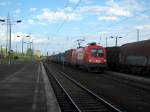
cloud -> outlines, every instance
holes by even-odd
[[[85,4],[91,4],[94,3],[92,2],[96,0],[83,0],[85,1]]]
[[[79,2],[79,0],[69,0],[69,2],[74,3],[75,3],[75,4]]]
[[[24,39],[24,41],[30,41],[31,38],[29,37],[25,37],[29,35],[28,33],[18,32],[14,33],[12,33],[12,41],[18,42],[22,40],[23,37]],[[21,37],[16,37],[19,36]]]
[[[116,2],[113,0],[108,0],[104,3],[106,4],[102,6],[98,5],[95,5],[83,6],[79,8],[80,12],[83,13],[101,14],[112,16],[121,16],[130,17],[134,15],[134,12],[135,14],[138,10],[139,11],[143,10],[143,6],[142,8],[141,4],[139,4],[137,0],[124,0]]]
[[[112,7],[114,8],[110,8],[107,13],[112,14],[118,16],[131,16],[132,15],[130,11],[124,10],[123,8],[117,7]]]
[[[17,9],[13,12],[17,14],[21,13],[21,10],[20,9]]]
[[[65,6],[64,11],[68,12],[72,12],[73,8],[71,7],[66,7]]]
[[[89,4],[94,3],[92,2],[96,0],[82,0],[82,2],[86,4]],[[70,3],[72,3],[76,4],[81,0],[69,0]]]
[[[1,44],[5,41],[6,41],[7,34],[6,36],[6,34],[7,30],[5,26],[3,25],[1,25],[0,28],[0,40]]]
[[[131,12],[122,8],[117,6],[118,7],[114,7],[102,6],[83,6],[85,7],[81,7],[80,10],[81,13],[86,13],[101,14],[101,13],[105,14],[119,16],[131,16]]]
[[[119,2],[121,3],[118,3],[113,0],[108,0],[106,3],[107,6],[109,6],[109,8],[107,12],[107,13],[112,14],[118,16],[131,16],[131,11],[130,11],[128,6],[125,6],[125,4],[122,6],[123,3]],[[127,4],[126,3],[126,5],[127,5]]]
[[[82,19],[81,15],[73,12],[66,12],[62,10],[63,11],[52,11],[48,9],[43,9],[42,14],[38,15],[37,14],[37,19],[40,21],[45,21],[50,23],[52,22],[61,21],[65,21],[63,20],[68,21],[78,21]]]
[[[34,41],[34,43],[38,44],[39,43],[44,43],[44,44],[48,43],[48,39],[44,38],[36,38]]]
[[[85,7],[80,7],[80,12],[83,13],[97,13],[106,12],[108,8],[109,7],[99,6],[83,6]]]
[[[138,25],[133,28],[137,29],[150,29],[150,24],[145,24],[141,25]]]
[[[130,11],[126,10],[122,9],[124,8],[119,7],[115,7],[101,6],[83,6],[85,7],[80,7],[80,12],[83,13],[88,13],[99,14],[103,14],[101,13],[105,14],[119,16],[131,16],[132,15]]]
[[[118,21],[118,18],[115,16],[99,16],[98,19],[99,20],[112,21]]]
[[[120,1],[117,3],[116,4],[124,9],[134,13],[134,12],[143,10],[143,9],[147,7],[143,7],[140,2],[139,0],[123,0],[121,1]]]
[[[46,24],[46,22],[41,20],[37,20],[32,18],[33,19],[29,19],[26,21],[26,25],[27,27],[26,28],[30,26],[28,25],[40,25],[45,26]]]
[[[106,3],[106,5],[110,7],[109,11],[107,12],[118,16],[131,16],[137,11],[141,11],[143,8],[138,1],[139,0],[124,0],[116,2],[113,0],[108,0]]]
[[[28,42],[29,40],[30,42],[33,41],[35,45],[36,44],[43,43],[47,43],[48,41],[48,39],[43,36],[35,34],[31,34],[31,36],[29,33],[17,32],[16,33],[12,33],[12,41],[17,42],[21,41],[23,37],[25,39],[23,40]],[[30,35],[30,37],[25,37],[29,35]],[[19,36],[21,37],[16,37]]]
[[[35,21],[32,19],[30,19],[26,21],[30,24],[35,24]]]
[[[12,41],[15,42],[13,41],[17,42],[22,40],[21,39],[24,35],[28,35],[26,33],[20,32],[15,32],[17,33],[12,33],[11,36]],[[6,31],[5,33],[1,33],[0,35],[0,39],[3,41],[6,41],[6,36],[7,38]],[[17,37],[17,35],[19,36],[21,37]]]
[[[34,12],[38,9],[36,8],[30,8],[29,12],[30,10],[30,12]]]
[[[6,39],[6,33],[2,32],[4,33],[0,33],[0,40],[5,41]]]
[[[142,14],[134,17],[137,19],[140,20],[149,20],[150,18],[150,16],[145,14]]]

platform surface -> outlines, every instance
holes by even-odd
[[[33,63],[28,63],[24,65],[16,65],[12,66],[17,70],[12,70],[12,74],[9,70],[8,68],[8,72],[6,67],[0,66],[0,112],[49,112],[49,108],[53,108],[54,107],[49,107],[47,106],[47,102],[48,100],[46,95],[49,94],[45,89],[45,84],[43,76],[42,68],[40,63],[32,62]],[[18,68],[18,69],[16,68],[17,66]],[[5,71],[4,69],[5,67]]]

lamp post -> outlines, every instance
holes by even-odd
[[[106,37],[106,49],[108,46],[108,39],[113,37]]]
[[[24,42],[24,38],[29,37],[31,37],[29,35],[25,36],[22,36],[22,37],[18,35],[16,36],[22,38],[22,57],[23,55],[23,49],[24,45],[23,47]]]
[[[6,19],[0,19],[1,22],[6,22],[7,28],[7,32],[9,35],[9,41],[8,54],[9,57],[8,64],[11,64],[11,50],[12,52],[11,47],[11,33],[12,29],[11,26],[15,24],[13,23],[18,23],[23,22],[21,20],[17,20],[15,21],[11,19],[9,13],[8,14],[8,15]]]
[[[30,49],[31,49],[31,46],[32,42],[23,42],[27,44],[27,48],[28,48],[28,44]]]
[[[118,45],[118,38],[122,38],[124,37],[114,36],[116,37],[111,36],[110,38],[115,38],[115,42],[116,48]]]
[[[1,22],[5,22],[5,20],[4,19],[0,19]]]
[[[23,42],[27,44],[27,52],[30,47],[30,51],[33,52],[31,48],[31,46],[32,42]],[[28,46],[29,46],[29,47],[28,48]],[[31,55],[32,55],[32,54],[31,53]]]
[[[32,39],[32,49],[34,55],[34,40],[35,40],[37,39]]]

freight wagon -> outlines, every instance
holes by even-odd
[[[119,66],[119,59],[120,51],[120,47],[108,47],[106,48],[107,54],[107,63],[109,68],[114,69],[115,69],[119,68],[120,64]]]
[[[143,73],[147,73],[150,72],[150,50],[149,52],[150,48],[150,40],[146,40],[142,41],[136,42],[125,44],[117,48],[113,47],[111,47],[107,48],[107,56],[108,66],[113,69],[117,69],[116,68],[121,70],[130,72],[135,73],[139,73],[139,74]]]
[[[148,72],[150,69],[150,40],[145,40],[143,41],[131,43],[126,44],[121,46],[120,53],[120,63],[122,66],[127,68],[128,69],[129,69],[134,73],[138,72],[136,73]],[[131,68],[133,69],[130,69]]]

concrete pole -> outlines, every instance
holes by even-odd
[[[22,38],[22,57],[23,55],[23,36]]]
[[[137,41],[139,41],[139,35],[140,31],[141,30],[137,29]]]
[[[116,36],[116,46],[117,48],[118,40],[118,36]]]
[[[34,50],[33,39],[32,40],[32,57],[34,54]]]
[[[18,48],[17,47],[18,47],[16,42],[16,55],[17,53],[18,55],[17,51],[18,53]]]
[[[8,14],[7,19],[6,23],[7,21],[7,32],[6,45],[6,58],[8,55],[8,44],[9,32],[9,24],[8,20],[9,16],[9,12]]]
[[[106,49],[107,47],[108,42],[107,44],[108,41],[108,38],[106,36]]]
[[[1,55],[3,55],[2,46],[1,44]]]
[[[9,31],[9,51],[8,49],[9,53],[9,59],[8,64],[11,64],[11,23],[10,16],[8,14],[8,19]]]

